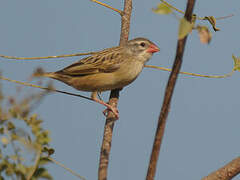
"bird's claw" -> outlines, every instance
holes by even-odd
[[[110,106],[112,107],[109,107],[103,111],[104,116],[108,117],[107,116],[109,111],[113,111],[111,112],[115,115],[116,119],[119,119],[119,112],[117,108]]]

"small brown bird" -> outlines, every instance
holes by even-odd
[[[128,85],[136,79],[142,70],[145,64],[151,57],[154,53],[159,51],[159,49],[154,43],[147,39],[143,38],[137,38],[127,42],[126,45],[109,48],[95,53],[88,57],[84,58],[77,62],[61,70],[56,72],[44,73],[43,76],[49,77],[63,82],[73,87],[78,90],[92,92],[91,97],[93,100],[105,106],[115,114],[117,118],[119,117],[117,109],[113,107],[101,100],[97,99],[97,92],[99,92],[121,88]]]

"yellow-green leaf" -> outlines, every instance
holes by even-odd
[[[4,134],[4,127],[1,127],[0,130],[0,134]]]
[[[208,27],[204,26],[202,26],[198,25],[197,27],[199,38],[201,43],[205,44],[209,44],[211,40],[212,36],[211,32],[209,31]]]
[[[178,36],[178,39],[182,39],[186,36],[192,31],[193,25],[194,24],[192,24],[185,19],[186,18],[181,18],[180,21]]]
[[[9,140],[5,137],[3,137],[2,136],[1,141],[3,145],[7,145],[9,142]]]
[[[163,3],[159,3],[157,7],[158,8],[152,8],[152,10],[154,13],[161,14],[166,14],[164,15],[172,13],[172,9],[170,7]]]
[[[47,169],[41,167],[39,168],[35,171],[34,176],[35,177],[38,179],[43,179],[52,180],[53,179],[51,175],[48,173]]]
[[[232,56],[232,57],[234,61],[234,71],[240,71],[240,58],[238,58],[233,55]]]
[[[15,126],[12,122],[8,122],[7,126],[8,130],[12,130],[15,129]]]
[[[42,166],[48,164],[50,162],[52,162],[48,159],[49,158],[41,157],[39,161],[39,166]]]
[[[192,16],[191,22],[193,25],[194,27],[197,19],[197,15],[195,14],[194,14]]]
[[[216,31],[220,31],[220,29],[216,27],[216,18],[213,16],[207,16],[203,18],[205,19],[203,20],[208,20],[209,22],[212,26],[215,32]]]
[[[18,164],[17,163],[16,168],[17,171],[23,173],[21,174],[26,174],[27,172],[27,168],[22,164]]]

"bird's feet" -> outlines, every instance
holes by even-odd
[[[112,112],[115,116],[118,121],[119,117],[119,113],[118,109],[109,105],[110,106],[106,107],[108,108],[103,111],[104,116],[108,117],[107,116],[109,111],[113,111]]]
[[[107,116],[109,111],[112,111],[116,118],[116,120],[119,119],[119,114],[118,109],[112,106],[107,103],[103,102],[105,101],[100,100],[95,97],[92,97],[92,99],[96,102],[105,106],[106,107],[108,108],[104,110],[103,113],[106,117]]]

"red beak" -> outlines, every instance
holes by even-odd
[[[150,44],[149,49],[148,47],[147,52],[154,53],[160,51],[160,49],[154,44]]]

